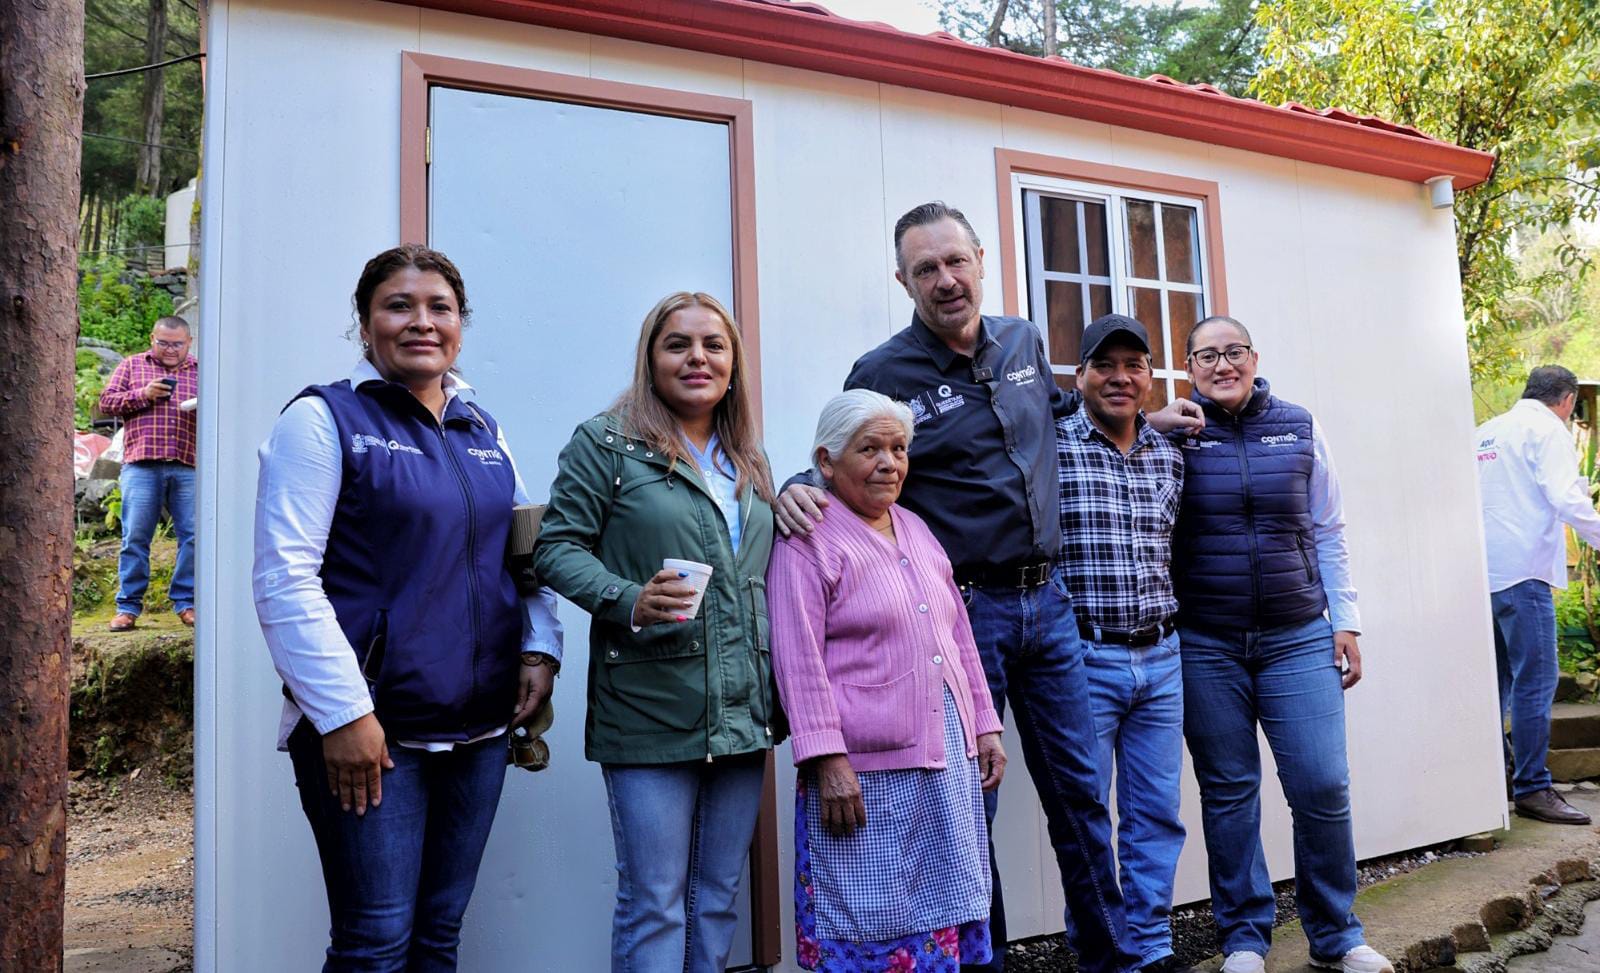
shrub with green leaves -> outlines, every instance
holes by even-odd
[[[95,408],[108,376],[108,364],[104,359],[90,351],[79,349],[75,360],[74,409],[75,428],[79,430],[89,430]]]
[[[104,257],[97,259],[86,258],[80,263],[79,306],[79,332],[81,336],[102,340],[126,356],[148,347],[152,325],[160,317],[172,314],[174,305],[170,294],[142,275],[127,274],[125,264],[117,257]]]

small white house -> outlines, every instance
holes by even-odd
[[[280,409],[301,386],[338,378],[352,361],[350,292],[366,258],[401,241],[429,241],[460,263],[475,312],[461,364],[505,428],[529,486],[542,493],[573,425],[603,407],[627,379],[639,320],[659,295],[682,288],[712,291],[734,308],[758,366],[766,445],[780,472],[802,467],[817,412],[858,356],[909,322],[912,305],[892,278],[892,223],[908,207],[936,197],[966,210],[986,245],[986,310],[1035,320],[1065,380],[1083,322],[1110,309],[1140,316],[1156,337],[1160,400],[1185,393],[1179,348],[1196,317],[1226,311],[1250,325],[1274,388],[1318,414],[1339,458],[1365,626],[1366,679],[1347,697],[1358,849],[1364,858],[1494,828],[1504,821],[1491,634],[1471,438],[1473,425],[1451,210],[1430,204],[1430,179],[1467,191],[1487,176],[1491,158],[1378,120],[1235,99],[1211,89],[1122,76],[837,18],[816,5],[743,0],[210,0],[202,239],[201,616],[198,662],[196,969],[248,973],[315,968],[327,928],[322,882],[286,757],[273,750],[280,689],[255,622],[249,587],[256,450]],[[603,971],[615,874],[601,773],[581,757],[586,618],[566,605],[567,675],[558,682],[552,770],[511,775],[465,930],[464,970]],[[1014,937],[1060,930],[1062,898],[1044,827],[1020,758],[1012,763],[996,828]],[[757,845],[737,963],[793,968],[789,813],[794,775],[780,749],[769,814]],[[1206,896],[1197,796],[1189,779],[1179,898]],[[1270,781],[1263,798],[1273,877],[1291,871],[1288,812]]]

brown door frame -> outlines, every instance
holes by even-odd
[[[429,88],[441,86],[721,123],[728,125],[733,253],[734,313],[744,343],[758,429],[761,422],[761,367],[756,252],[753,111],[749,101],[411,52],[402,52],[400,167],[400,242],[428,242]],[[781,917],[774,759],[769,751],[759,819],[751,851],[753,960],[759,966],[775,966],[781,959]]]

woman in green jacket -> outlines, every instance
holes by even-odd
[[[679,292],[660,300],[643,321],[632,382],[608,411],[581,424],[562,452],[534,563],[541,581],[591,614],[586,755],[604,768],[618,863],[618,886],[612,938],[612,971],[721,973],[736,929],[735,899],[756,820],[767,752],[783,734],[772,685],[763,581],[773,540],[772,476],[757,438],[739,331],[723,306],[707,294]],[[671,558],[711,567],[710,579],[662,564]],[[705,588],[697,610],[693,601],[698,584]]]

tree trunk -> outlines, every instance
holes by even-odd
[[[998,0],[995,11],[985,35],[985,43],[991,47],[999,47],[1005,18],[1009,4],[1009,0]]]
[[[84,25],[83,0],[0,1],[0,332],[18,353],[0,355],[0,782],[0,970],[51,973],[63,968],[68,691],[71,616],[73,364],[76,327],[76,217],[80,185]]]
[[[138,148],[136,180],[137,191],[144,194],[159,194],[161,181],[161,143],[164,118],[164,67],[145,72],[142,107],[144,145]],[[167,29],[166,0],[148,0],[146,50],[146,64],[154,64],[165,60]]]
[[[1058,51],[1056,0],[1044,0],[1043,7],[1043,56],[1048,57],[1055,57]]]

